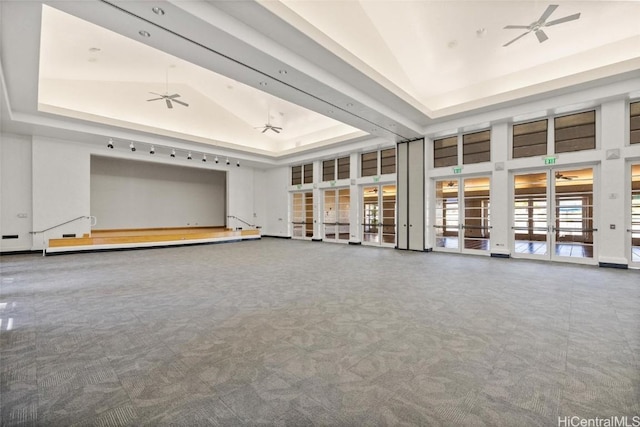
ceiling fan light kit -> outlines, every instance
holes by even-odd
[[[544,31],[544,28],[568,22],[579,19],[581,14],[577,13],[570,15],[551,21],[546,21],[556,9],[560,5],[550,4],[538,20],[528,25],[508,25],[503,28],[506,29],[523,29],[527,31],[503,45],[503,47],[507,47],[521,38],[532,32],[535,34],[539,42],[542,43],[549,38]]]

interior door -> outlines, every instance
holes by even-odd
[[[362,214],[362,225],[363,229],[362,242],[369,244],[375,244],[387,246],[394,246],[396,241],[396,185],[375,185],[373,186],[364,186],[362,192],[363,207]]]
[[[594,175],[592,167],[584,168],[549,170],[514,175],[513,216],[512,230],[513,234],[512,249],[514,257],[566,260],[577,262],[592,263],[594,258],[595,241],[594,237],[597,230],[594,225],[593,192]]]
[[[343,189],[330,189],[324,190],[323,219],[323,235],[325,241],[348,241],[350,237],[350,223],[349,219],[350,207],[350,190],[347,188]]]
[[[630,240],[630,266],[640,268],[640,164],[635,164],[631,166],[631,178],[630,211],[630,226],[627,230]]]
[[[296,192],[292,194],[292,237],[301,239],[313,237],[313,192]]]

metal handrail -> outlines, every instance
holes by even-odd
[[[254,224],[251,224],[243,219],[233,215],[228,215],[227,218],[231,218],[235,219],[244,224],[250,227],[256,228],[260,228],[261,227]]]
[[[90,226],[95,226],[97,222],[97,218],[94,216],[85,216],[83,215],[64,222],[58,224],[43,230],[37,231],[32,231],[29,233],[33,235],[43,233],[43,256],[47,255],[46,254],[47,244],[44,233],[51,230],[78,220],[81,219],[90,219],[91,221]]]
[[[37,234],[46,232],[58,227],[62,226],[80,219],[86,218],[87,219],[93,219],[95,220],[97,218],[94,216],[84,216],[84,215],[61,223],[40,231],[31,231],[30,234]],[[95,221],[90,225],[93,226],[97,223]]]

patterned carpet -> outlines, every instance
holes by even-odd
[[[558,426],[558,417],[640,416],[640,278],[637,271],[438,253],[425,254],[366,247],[264,238],[260,241],[161,249],[56,256],[14,255],[1,257],[0,320],[0,402],[2,426],[281,425],[377,426],[381,425]]]

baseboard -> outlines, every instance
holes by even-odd
[[[291,236],[287,236],[273,235],[264,235],[264,233],[261,237],[275,238],[280,239],[291,239]]]
[[[599,267],[606,268],[626,269],[628,269],[628,265],[627,264],[623,264],[604,262],[599,262]]]
[[[490,256],[494,258],[502,258],[506,259],[510,258],[510,254],[500,253],[491,253]]]
[[[13,251],[9,250],[10,251],[6,251],[0,252],[0,256],[7,255],[16,255],[31,254],[35,254],[42,253],[42,250],[17,250]]]

